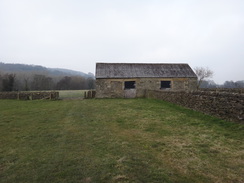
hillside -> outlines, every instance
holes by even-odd
[[[30,73],[45,73],[46,75],[59,76],[64,76],[62,75],[69,76],[78,76],[89,77],[93,77],[95,76],[91,73],[87,74],[79,71],[69,70],[70,69],[54,68],[47,68],[43,66],[35,65],[18,64],[14,64],[4,63],[0,62],[0,72],[11,73],[25,72]]]

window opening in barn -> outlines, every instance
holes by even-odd
[[[124,89],[135,89],[136,85],[135,87],[135,81],[125,81],[124,84]]]
[[[166,89],[171,88],[171,81],[161,81],[161,89]]]

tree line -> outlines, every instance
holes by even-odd
[[[0,73],[0,91],[30,91],[51,90],[79,90],[94,89],[95,87],[95,80],[93,77],[73,76],[57,76],[47,75],[44,73],[28,73],[22,72],[20,73]]]
[[[29,91],[52,90],[78,90],[95,89],[95,80],[93,76],[88,77],[77,75],[53,75],[48,72],[43,71],[37,72],[39,71],[33,72],[24,72],[7,73],[0,70],[0,91]],[[198,78],[198,84],[197,88],[244,88],[244,80],[240,81],[226,81],[221,85],[217,84],[212,80],[206,80],[213,76],[213,71],[207,68],[198,67],[194,69],[196,74]]]
[[[212,80],[203,80],[200,86],[200,88],[244,88],[244,80],[240,81],[226,81],[222,84],[217,84]]]
[[[208,78],[212,78],[214,72],[208,68],[201,67],[198,67],[194,68],[194,69],[198,79],[197,87],[198,89],[201,88],[244,88],[244,80],[240,81],[235,81],[237,82],[231,81],[226,81],[222,84],[217,84],[212,80],[207,80]]]

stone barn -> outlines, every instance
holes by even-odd
[[[145,97],[145,90],[170,90],[174,91],[185,90],[195,90],[197,86],[197,76],[188,64],[161,64],[127,63],[96,63],[96,98],[126,98]]]

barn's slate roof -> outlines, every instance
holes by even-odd
[[[97,63],[96,66],[96,77],[97,79],[108,78],[172,78],[170,77],[176,78],[197,77],[191,68],[188,64],[163,64],[157,63],[153,64],[137,63]]]

